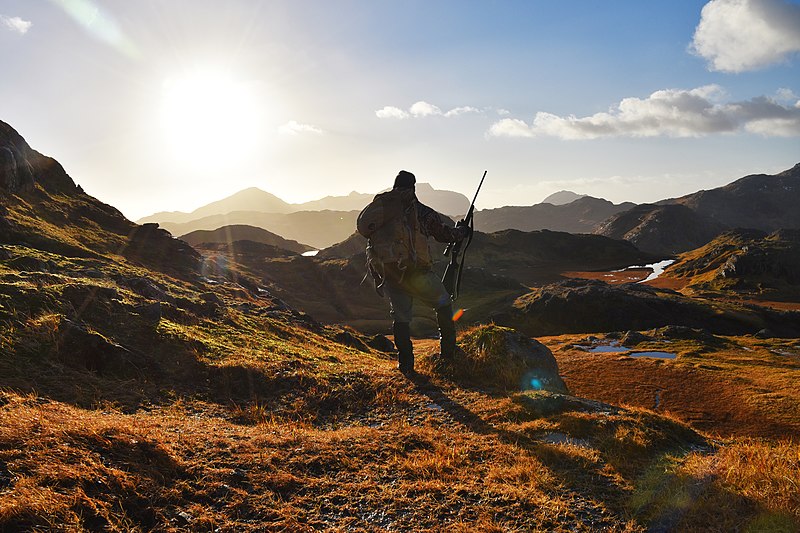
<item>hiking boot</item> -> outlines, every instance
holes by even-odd
[[[413,345],[410,336],[410,324],[407,322],[395,322],[393,325],[394,343],[398,350],[398,368],[405,376],[414,372],[414,364]]]
[[[443,359],[448,359],[452,360],[456,346],[456,334],[455,325],[452,319],[452,306],[449,304],[436,309],[437,324],[439,328],[440,338],[440,354]]]
[[[417,374],[413,367],[414,366],[403,365],[401,364],[397,366],[400,373],[407,377],[412,378],[410,377],[415,377]]]

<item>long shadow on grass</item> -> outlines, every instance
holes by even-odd
[[[569,454],[558,447],[536,440],[525,434],[498,427],[487,422],[468,408],[449,397],[443,389],[430,381],[427,377],[418,375],[414,380],[416,390],[438,405],[455,420],[477,434],[498,437],[503,443],[513,446],[523,453],[531,455],[540,461],[556,475],[568,493],[572,494],[579,503],[573,510],[578,518],[590,522],[596,527],[610,527],[619,524],[619,520],[604,514],[602,508],[590,500],[602,499],[606,504],[610,504],[613,512],[620,515],[624,514],[623,504],[626,499],[622,491],[610,482],[600,468],[583,457]]]
[[[560,482],[577,518],[595,528],[612,528],[633,518],[652,531],[670,531],[678,527],[713,528],[722,523],[758,523],[775,521],[780,525],[791,525],[796,521],[786,514],[770,512],[754,500],[732,492],[722,486],[712,477],[700,479],[665,471],[663,464],[668,457],[680,457],[690,452],[678,443],[662,442],[654,449],[626,450],[627,445],[613,441],[617,425],[606,421],[593,431],[595,438],[604,441],[595,446],[604,460],[593,460],[590,454],[571,453],[568,448],[540,441],[524,433],[495,426],[452,398],[441,388],[424,376],[417,375],[413,381],[417,391],[439,406],[456,421],[477,434],[497,437],[501,441],[539,460]],[[567,424],[574,423],[569,417],[572,411],[581,411],[576,402],[564,401],[563,410],[540,417]],[[621,483],[605,470],[609,464],[626,480]],[[696,434],[696,444],[703,446],[706,439]],[[725,512],[719,511],[719,502],[729,502]],[[626,461],[626,452],[638,457]],[[669,420],[660,420],[664,424],[671,424]],[[695,440],[684,435],[690,442]]]

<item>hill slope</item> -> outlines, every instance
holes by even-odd
[[[649,253],[671,255],[693,249],[705,244],[727,228],[709,216],[702,215],[683,205],[663,205],[643,204],[614,215],[595,229],[593,233],[616,239],[625,240],[632,243],[638,248]]]
[[[724,226],[735,228],[751,228],[769,232],[781,229],[800,229],[800,212],[797,208],[800,203],[800,163],[794,167],[775,175],[758,174],[744,177],[722,187],[699,192],[675,199],[665,200],[659,203],[674,203],[688,207],[701,215],[712,218]]]
[[[211,231],[207,230],[198,230],[179,237],[193,247],[205,243],[218,244],[246,240],[274,246],[297,253],[302,253],[313,249],[312,247],[293,241],[287,240],[280,236],[258,227],[243,225],[229,225]]]

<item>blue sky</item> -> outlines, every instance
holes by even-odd
[[[0,13],[0,118],[15,127],[35,149],[57,158],[84,189],[134,219],[161,210],[189,210],[253,185],[295,202],[356,191],[376,192],[390,184],[398,169],[405,168],[436,187],[471,194],[484,168],[489,172],[478,206],[532,205],[561,188],[620,201],[648,202],[719,186],[750,173],[774,173],[800,163],[800,2],[783,0],[643,1],[309,1],[1,0]]]

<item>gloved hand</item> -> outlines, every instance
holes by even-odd
[[[462,220],[457,223],[455,228],[459,235],[459,240],[463,240],[467,239],[471,236],[473,231],[469,224]]]

